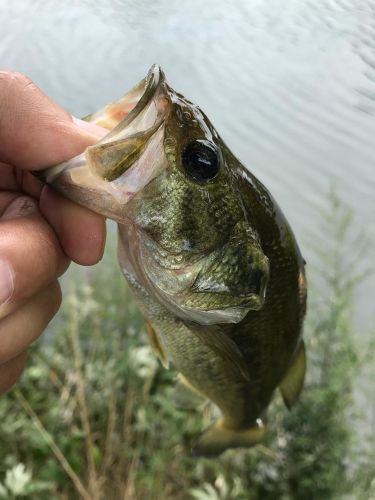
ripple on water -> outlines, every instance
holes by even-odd
[[[28,73],[50,94],[75,114],[83,115],[119,96],[145,74],[148,66],[157,61],[163,66],[172,85],[202,107],[230,147],[274,194],[303,242],[307,233],[319,236],[319,208],[325,205],[329,187],[334,183],[345,201],[355,208],[357,218],[375,238],[374,198],[375,182],[375,2],[370,0],[239,0],[229,7],[225,0],[192,0],[182,3],[165,0],[138,0],[105,0],[78,2],[68,0],[61,5],[52,0],[21,0],[17,2],[0,3],[0,26],[8,26],[2,35],[0,55],[3,64]],[[310,261],[308,244],[305,253]]]

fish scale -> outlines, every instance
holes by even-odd
[[[287,407],[292,408],[302,390],[305,370],[305,353],[302,338],[302,325],[306,307],[306,284],[303,260],[291,229],[282,212],[269,192],[229,150],[203,112],[170,87],[159,67],[153,66],[146,78],[120,100],[89,116],[86,120],[109,128],[108,134],[82,154],[39,175],[66,197],[119,222],[119,263],[147,323],[151,344],[164,365],[171,363],[179,373],[184,403],[190,392],[192,402],[198,402],[197,393],[219,407],[222,416],[192,445],[195,455],[215,456],[230,448],[254,446],[264,438],[265,430],[264,419],[273,394],[278,387]]]

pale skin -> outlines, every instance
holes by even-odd
[[[102,258],[105,239],[105,223],[102,217],[61,197],[36,179],[29,171],[41,169],[68,159],[78,154],[104,134],[105,130],[89,125],[74,118],[44,94],[33,82],[19,73],[0,71],[0,393],[7,391],[19,378],[25,365],[27,349],[40,335],[60,307],[61,295],[58,279],[67,269],[71,260],[83,265],[93,265]]]

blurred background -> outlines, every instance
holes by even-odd
[[[1,0],[0,5],[0,67],[20,71],[32,78],[45,92],[76,116],[83,116],[118,98],[142,78],[153,63],[161,64],[171,86],[202,107],[232,151],[267,186],[287,216],[309,266],[310,299],[306,333],[310,361],[307,385],[299,406],[288,416],[276,397],[270,416],[270,435],[267,442],[254,450],[229,452],[216,461],[190,459],[189,443],[209,421],[209,415],[181,413],[170,403],[174,375],[161,369],[150,352],[142,321],[116,265],[114,226],[110,226],[108,246],[104,262],[89,271],[72,267],[63,281],[66,294],[62,312],[49,328],[45,340],[35,346],[21,384],[0,402],[0,494],[5,498],[143,498],[174,499],[375,498],[375,389],[373,362],[375,323],[373,303],[375,282],[372,247],[375,235],[375,3],[370,0],[238,0],[229,4],[223,0],[172,2],[165,0],[101,0],[97,1]]]

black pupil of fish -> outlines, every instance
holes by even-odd
[[[187,145],[184,150],[182,156],[182,164],[187,174],[194,180],[200,182],[206,182],[213,179],[217,174],[219,170],[219,161],[217,152],[215,147],[211,142],[204,140],[195,140]]]

